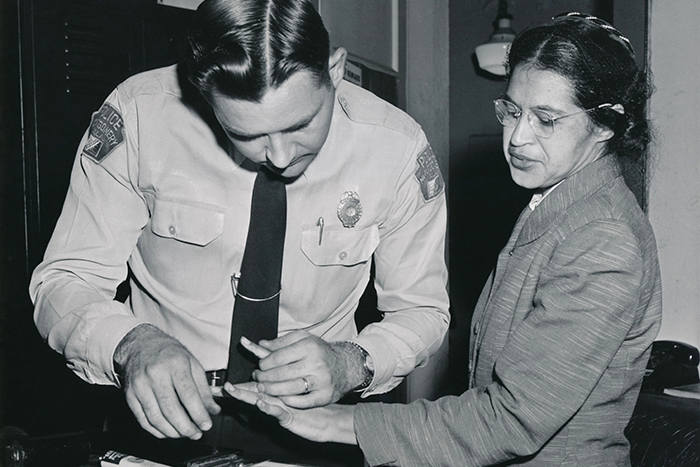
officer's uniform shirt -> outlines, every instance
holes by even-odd
[[[36,305],[35,322],[52,347],[65,355],[71,368],[86,381],[102,384],[119,384],[113,366],[113,351],[127,332],[140,323],[150,322],[182,342],[207,370],[226,368],[234,297],[231,277],[240,270],[249,220],[252,188],[256,174],[254,164],[237,154],[222,134],[208,107],[183,98],[175,66],[136,75],[119,86],[96,112],[79,148],[65,204],[42,264],[35,270],[29,290]],[[375,363],[375,379],[365,395],[388,391],[439,347],[449,324],[444,247],[446,216],[444,184],[423,131],[409,116],[358,87],[344,81],[338,87],[329,137],[318,155],[300,178],[287,186],[288,211],[279,317],[279,335],[301,328],[330,341],[353,339],[367,350]],[[374,254],[378,305],[385,319],[366,327],[358,337],[353,315],[367,283]],[[132,272],[130,299],[124,304],[113,300],[116,287],[127,277],[127,263]]]

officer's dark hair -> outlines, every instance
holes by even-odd
[[[628,40],[618,31],[606,22],[592,16],[578,13],[564,13],[541,25],[524,30],[513,40],[507,58],[507,80],[509,81],[515,68],[521,65],[554,72],[567,79],[573,87],[575,104],[584,109],[593,108],[603,103],[619,104],[625,109],[622,114],[607,106],[587,113],[597,126],[613,130],[614,134],[607,144],[607,152],[636,162],[646,158],[651,136],[650,125],[646,115],[646,106],[653,88],[646,72],[637,65],[633,50]]]
[[[320,85],[330,85],[329,64],[329,36],[318,13],[308,0],[206,0],[197,9],[188,38],[189,47],[185,60],[189,79],[205,98],[216,92],[231,98],[259,102],[268,89],[279,87],[295,73],[303,70],[311,72]]]

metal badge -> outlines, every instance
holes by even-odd
[[[362,214],[362,207],[357,192],[347,191],[342,196],[337,211],[337,215],[344,227],[349,228],[353,228],[359,220]]]

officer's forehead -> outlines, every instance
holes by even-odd
[[[242,135],[251,135],[264,134],[287,130],[301,124],[310,122],[319,112],[333,92],[332,87],[322,84],[309,72],[298,72],[278,87],[269,89],[259,102],[231,98],[219,93],[212,93],[208,100],[219,120],[226,129]]]

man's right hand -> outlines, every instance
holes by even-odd
[[[138,421],[145,430],[159,438],[172,438],[187,437],[195,440],[201,438],[202,432],[211,428],[212,424],[210,415],[218,414],[221,409],[215,402],[207,382],[204,369],[193,355],[178,341],[152,325],[142,324],[131,330],[122,340],[117,347],[114,356],[115,365],[121,370],[122,383],[128,404]]]

